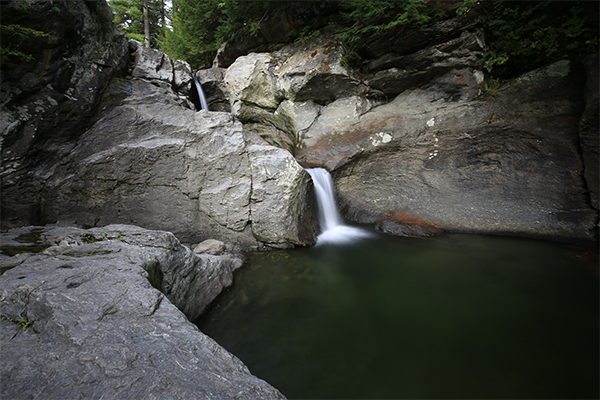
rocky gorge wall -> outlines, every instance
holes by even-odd
[[[343,62],[346,49],[327,34],[298,43],[269,46],[269,51],[224,45],[211,69],[197,71],[213,111],[195,111],[190,97],[190,66],[128,39],[111,24],[110,10],[103,1],[8,1],[1,4],[23,11],[16,23],[52,33],[29,44],[39,58],[15,65],[2,64],[0,128],[2,132],[1,208],[2,247],[22,247],[17,255],[0,254],[0,330],[3,359],[1,392],[3,397],[158,397],[282,398],[280,393],[250,373],[240,362],[190,324],[223,288],[231,284],[232,272],[244,262],[236,251],[313,245],[318,228],[311,181],[301,166],[323,166],[333,173],[343,216],[393,234],[427,235],[445,231],[520,235],[592,242],[597,239],[598,207],[598,55],[581,60],[565,59],[497,83],[481,70],[482,42],[471,21],[452,18],[438,20],[426,30],[385,35],[368,44],[371,61],[359,75]],[[223,255],[195,254],[183,245],[211,238],[223,240]],[[30,249],[22,243],[33,234],[41,238]],[[33,325],[22,329],[20,320]]]
[[[309,176],[289,152],[269,144],[255,134],[246,130],[228,112],[196,112],[189,99],[191,72],[187,63],[172,59],[159,51],[145,48],[135,41],[127,43],[123,35],[110,24],[92,29],[99,13],[89,8],[88,2],[64,2],[64,13],[69,12],[91,26],[84,47],[78,42],[68,43],[72,47],[82,47],[69,63],[63,59],[55,62],[66,63],[73,75],[67,83],[62,76],[50,77],[53,71],[42,71],[44,60],[33,62],[31,74],[23,76],[11,69],[4,85],[2,167],[2,223],[5,228],[28,224],[54,223],[90,227],[121,223],[171,231],[185,243],[197,243],[209,238],[218,238],[242,249],[315,244],[315,211]],[[21,88],[34,73],[60,80],[25,96]],[[36,18],[43,16],[56,17],[57,12],[38,2],[24,10]],[[112,68],[100,67],[96,58],[101,47],[111,46],[102,57],[109,58]],[[80,91],[88,95],[85,112],[72,103]],[[82,79],[71,64],[93,66],[85,71],[89,79]],[[54,100],[43,92],[60,85],[65,86]],[[40,108],[40,96],[57,107]],[[57,48],[54,57],[58,58],[62,48]],[[53,117],[67,113],[61,121]]]
[[[331,171],[337,187],[339,205],[346,218],[354,222],[375,224],[376,228],[394,234],[437,233],[443,231],[530,236],[594,243],[597,239],[598,209],[598,54],[591,54],[584,59],[564,59],[511,78],[493,79],[483,71],[482,60],[484,41],[476,34],[473,20],[456,17],[435,22],[425,30],[412,30],[409,36],[390,34],[374,39],[366,48],[371,58],[364,73],[356,74],[343,61],[345,50],[342,44],[326,34],[302,42],[282,46],[276,51],[251,53],[237,58],[226,67],[198,71],[199,79],[218,89],[208,91],[214,102],[229,100],[232,114],[249,130],[255,132],[272,144],[287,149],[305,166],[321,166]],[[232,58],[220,53],[220,59]]]
[[[333,172],[342,211],[350,221],[373,224],[390,233],[401,233],[404,222],[419,220],[446,231],[508,234],[592,241],[596,238],[598,210],[598,115],[597,54],[582,61],[566,59],[511,79],[493,80],[482,71],[482,39],[476,35],[474,21],[457,17],[438,20],[427,29],[395,34],[384,35],[367,46],[371,60],[360,75],[344,64],[345,47],[333,37],[326,34],[268,52],[254,52],[249,48],[223,46],[213,68],[196,72],[214,112],[195,112],[190,100],[190,72],[188,65],[133,42],[126,44],[123,35],[107,24],[106,9],[65,3],[63,9],[80,22],[85,41],[64,28],[56,28],[63,37],[44,60],[8,71],[9,79],[3,84],[2,226],[49,223],[90,227],[118,222],[171,231],[186,244],[214,237],[247,249],[313,244],[316,231],[315,204],[307,174],[298,166],[322,166]],[[34,22],[44,16],[58,27],[63,16],[38,2],[28,9]],[[27,87],[37,75],[48,81],[45,86]],[[80,71],[87,62],[92,68]]]

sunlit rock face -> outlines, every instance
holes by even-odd
[[[286,244],[304,245],[314,243],[314,234],[310,227],[309,181],[306,174],[289,152],[270,145],[241,126],[229,113],[196,111],[186,108],[184,101],[165,83],[122,79],[113,81],[106,91],[100,117],[80,139],[68,159],[58,165],[48,182],[42,212],[47,220],[90,226],[118,222],[171,231],[186,244],[212,238],[236,243],[243,248],[255,248],[264,244],[278,246]],[[267,223],[260,215],[270,214],[273,220],[288,222],[284,224]]]

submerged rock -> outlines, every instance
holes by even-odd
[[[0,397],[5,398],[203,398],[280,399],[284,398],[276,389],[252,375],[240,361],[198,330],[175,305],[185,310],[188,317],[195,318],[223,287],[231,283],[232,271],[241,265],[241,259],[233,255],[197,255],[182,245],[168,232],[150,231],[131,226],[113,225],[108,227],[86,230],[62,227],[30,228],[39,229],[42,240],[52,246],[39,254],[22,254],[17,265],[0,276],[0,339],[3,361],[0,367]],[[13,257],[1,256],[0,263],[3,267]],[[2,235],[3,242],[11,236],[10,232]],[[163,293],[151,286],[162,288]]]
[[[444,228],[438,225],[423,220],[419,217],[397,211],[388,214],[378,221],[375,225],[375,230],[394,235],[401,236],[413,236],[428,237],[437,235],[444,232]]]

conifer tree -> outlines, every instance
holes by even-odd
[[[117,26],[131,38],[146,44],[148,46],[157,47],[159,42],[163,38],[166,27],[166,21],[169,13],[167,9],[165,0],[109,0],[108,2],[112,9],[115,16],[114,21]]]

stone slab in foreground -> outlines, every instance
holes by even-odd
[[[179,243],[171,233],[120,225],[85,230],[74,228],[22,228],[1,235],[3,249],[36,245],[53,245],[41,253],[23,253],[12,256],[0,255],[0,266],[4,272],[0,277],[0,351],[2,355],[0,366],[0,399],[38,398],[55,399],[143,398],[148,399],[282,399],[282,395],[267,383],[252,375],[244,364],[197,329],[170,300],[193,303],[196,309],[203,309],[231,280],[232,271],[241,265],[241,259],[233,255],[218,256],[194,253]],[[166,292],[166,296],[150,284],[149,278]],[[197,312],[191,309],[187,313],[193,317]],[[183,287],[196,291],[191,295]]]

